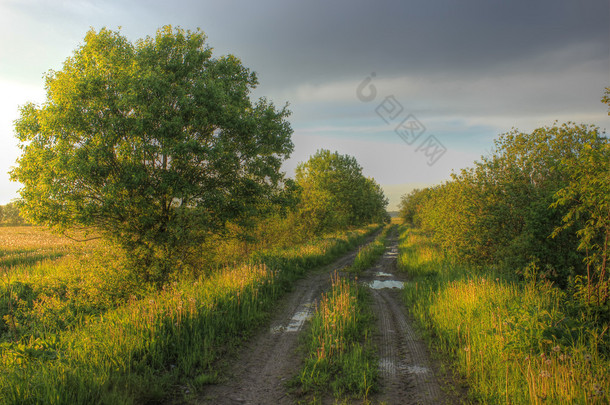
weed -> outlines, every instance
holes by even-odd
[[[355,245],[376,228],[371,227],[318,240],[312,243],[283,250],[269,249],[252,255],[249,260],[195,277],[185,277],[165,286],[161,291],[147,288],[128,274],[117,252],[101,243],[81,245],[55,239],[45,242],[47,233],[31,226],[28,231],[36,242],[29,243],[27,238],[3,247],[3,252],[26,253],[39,241],[48,249],[64,253],[61,257],[47,258],[39,262],[17,263],[1,268],[5,277],[0,290],[0,309],[8,324],[0,342],[0,403],[88,404],[93,403],[146,403],[163,401],[169,395],[193,391],[217,378],[216,364],[229,348],[237,345],[265,320],[277,299],[309,268],[328,262]],[[13,322],[18,334],[10,335]],[[9,228],[0,230],[1,237]]]

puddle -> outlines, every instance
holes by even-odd
[[[396,368],[395,364],[391,359],[385,358],[383,358],[379,360],[379,369],[383,372],[389,374],[395,372],[395,368]]]
[[[430,372],[430,369],[426,367],[418,366],[408,366],[407,369],[408,372],[412,374],[425,374]]]
[[[271,333],[275,334],[277,333],[292,332],[296,332],[300,330],[305,322],[313,316],[312,309],[313,303],[309,303],[301,306],[299,310],[293,315],[289,322],[287,326],[282,325],[271,328]]]
[[[393,359],[387,358],[383,358],[379,360],[379,367],[380,371],[389,374],[394,374],[397,372],[404,373],[405,371],[410,374],[418,374],[418,375],[430,373],[431,371],[429,368],[421,366],[416,365],[412,366],[396,365]]]
[[[367,283],[367,286],[373,289],[395,288],[401,289],[404,288],[404,282],[396,280],[375,280]]]
[[[377,272],[376,275],[376,277],[393,277],[393,274],[382,272]]]
[[[387,258],[393,258],[398,256],[398,249],[393,248],[389,250],[386,250],[384,253],[384,257]]]

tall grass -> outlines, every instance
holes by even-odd
[[[403,229],[399,251],[399,266],[411,275],[411,281],[406,284],[404,295],[407,305],[417,319],[431,334],[431,344],[450,358],[457,370],[469,382],[471,398],[486,403],[551,403],[563,404],[610,403],[610,372],[608,326],[600,328],[585,312],[573,312],[565,293],[547,281],[533,279],[521,281],[492,270],[477,270],[451,263],[421,232],[413,229]]]
[[[110,306],[94,315],[82,318],[66,327],[60,324],[28,334],[21,333],[18,340],[0,342],[0,403],[84,404],[95,403],[139,403],[158,402],[168,397],[192,394],[202,385],[215,380],[217,373],[216,362],[232,347],[248,336],[268,315],[274,303],[306,269],[328,262],[360,241],[375,228],[368,228],[283,251],[263,252],[246,263],[225,268],[209,276],[175,282],[159,292],[130,294],[122,305]],[[61,292],[42,299],[39,294],[32,305],[44,314],[47,308],[73,302]],[[19,283],[26,285],[36,271],[15,270],[20,281],[12,280],[8,287],[12,288]],[[61,280],[61,269],[67,270],[62,264],[58,270],[42,270],[47,276],[54,275]],[[53,267],[51,262],[39,265]],[[11,296],[9,302],[17,302]],[[95,267],[90,275],[100,268]],[[56,263],[64,263],[62,258]]]
[[[377,363],[370,339],[371,330],[369,324],[372,315],[367,307],[367,297],[365,288],[335,274],[332,280],[332,290],[327,294],[323,294],[313,318],[304,343],[307,353],[304,366],[295,382],[303,392],[312,396],[314,402],[316,394],[330,390],[336,398],[349,397],[366,398],[371,391],[375,389],[378,376]]]

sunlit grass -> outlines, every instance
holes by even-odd
[[[436,350],[449,354],[459,373],[465,377],[470,387],[471,397],[484,403],[562,403],[610,403],[610,362],[608,358],[608,327],[601,329],[588,319],[586,313],[577,314],[566,308],[566,294],[546,281],[526,282],[509,279],[503,274],[492,271],[476,270],[448,263],[440,252],[418,230],[406,229],[401,236],[399,265],[413,277],[405,287],[405,297],[408,307],[423,326],[433,333],[431,343]]]
[[[35,338],[62,330],[81,326],[91,316],[98,316],[106,311],[124,304],[131,295],[141,296],[145,290],[123,267],[121,254],[110,245],[97,241],[82,243],[58,236],[41,227],[2,227],[0,231],[0,277],[0,341],[12,341],[31,336]]]
[[[369,321],[371,316],[366,306],[366,293],[364,288],[335,274],[332,281],[332,289],[328,294],[324,294],[319,302],[305,341],[307,355],[304,367],[295,381],[302,391],[315,398],[316,393],[331,390],[336,398],[351,396],[366,399],[369,393],[375,390],[378,376],[376,359],[371,346]]]
[[[217,362],[229,350],[249,335],[254,328],[266,319],[275,301],[309,268],[326,263],[355,245],[376,228],[369,227],[281,251],[273,249],[253,255],[249,260],[194,278],[185,277],[160,291],[150,289],[138,283],[123,266],[119,253],[104,245],[91,246],[54,241],[48,248],[66,252],[62,256],[29,263],[24,262],[2,267],[6,278],[0,298],[0,309],[3,315],[3,341],[0,345],[0,403],[138,403],[157,402],[170,395],[177,397],[196,392],[201,385],[215,380],[218,373]],[[24,237],[21,244],[15,243],[9,249],[32,249]]]

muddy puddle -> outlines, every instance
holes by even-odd
[[[431,372],[431,371],[429,368],[420,366],[408,366],[407,368],[407,372],[413,374],[425,374]]]
[[[275,334],[279,333],[294,332],[298,332],[303,327],[304,323],[310,319],[313,315],[313,311],[314,303],[306,303],[299,307],[299,308],[293,315],[287,325],[282,325],[276,326],[271,328],[271,333]]]
[[[403,289],[404,287],[404,282],[396,280],[374,280],[372,281],[366,283],[366,284],[369,288],[378,290],[381,289],[390,289],[394,288],[399,289]]]

